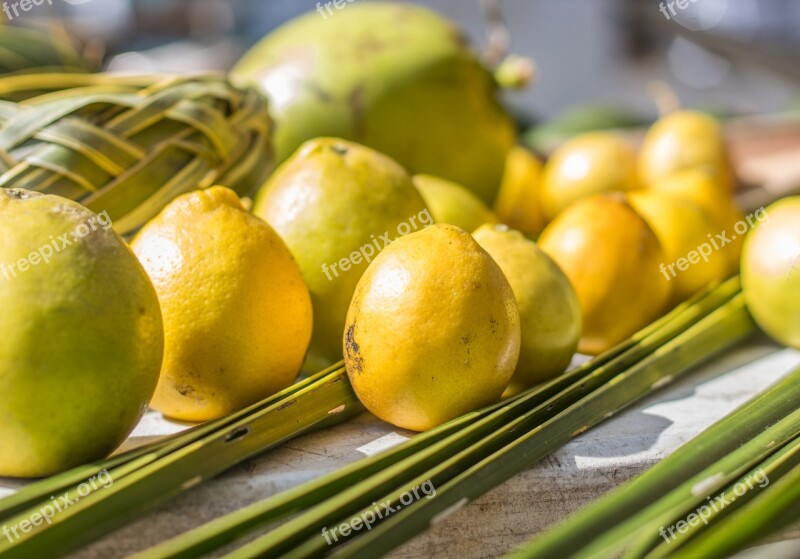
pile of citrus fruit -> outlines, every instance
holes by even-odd
[[[0,475],[45,475],[108,454],[126,437],[148,404],[174,420],[203,421],[229,414],[291,385],[302,371],[314,372],[343,359],[352,385],[362,404],[379,418],[408,429],[424,430],[562,374],[577,351],[595,356],[617,344],[705,286],[737,273],[746,229],[757,228],[745,244],[743,280],[754,316],[777,340],[800,346],[800,312],[784,313],[780,305],[800,306],[800,203],[795,199],[744,217],[733,203],[735,179],[720,126],[709,114],[683,110],[661,117],[638,144],[610,131],[574,136],[545,160],[515,142],[513,123],[497,100],[496,83],[449,21],[423,8],[393,4],[352,5],[328,23],[308,15],[283,26],[245,57],[233,73],[261,82],[276,114],[279,166],[252,200],[242,200],[224,184],[176,197],[128,243],[111,230],[93,231],[45,265],[29,264],[38,248],[92,218],[91,212],[63,198],[0,190],[0,262],[18,262],[17,275],[0,279]],[[52,341],[47,355],[36,350],[42,336]]]

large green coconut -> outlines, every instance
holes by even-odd
[[[288,158],[303,141],[322,136],[334,136],[355,141],[392,156],[412,173],[428,173],[468,186],[486,202],[491,204],[501,179],[506,154],[515,142],[514,124],[497,100],[497,86],[493,77],[480,63],[459,29],[441,15],[422,7],[396,3],[361,3],[332,7],[332,15],[324,8],[301,16],[278,28],[247,53],[233,70],[233,74],[258,81],[269,97],[277,124],[275,138],[278,161]]]

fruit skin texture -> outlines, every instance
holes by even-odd
[[[714,249],[708,237],[719,232],[719,228],[714,220],[697,205],[687,200],[675,197],[656,191],[641,190],[629,194],[629,200],[634,208],[647,222],[656,234],[665,254],[665,268],[660,271],[672,284],[672,293],[671,306],[682,302],[711,282],[725,279],[728,275],[729,263],[725,255]],[[692,251],[699,254],[698,250],[702,250],[705,256],[688,265],[685,270],[680,270],[675,264],[671,270],[667,267],[681,259],[686,259]]]
[[[166,342],[162,374],[151,406],[172,418],[188,421],[205,421],[236,411],[290,385],[298,374],[311,337],[312,313],[310,297],[298,267],[284,243],[270,226],[245,211],[235,192],[223,187],[213,187],[178,197],[140,231],[131,245],[155,284],[162,307]]]
[[[577,296],[568,279],[554,261],[518,231],[511,230],[503,225],[498,226],[484,225],[473,234],[476,241],[492,256],[506,276],[515,294],[521,321],[521,346],[519,360],[507,392],[513,394],[557,376],[567,368],[576,350],[581,333],[581,311]]]
[[[541,183],[542,164],[535,154],[521,146],[516,146],[508,152],[505,169],[501,185],[494,203],[494,208],[499,220],[513,229],[520,231],[528,237],[534,239],[539,235],[546,225],[546,220],[543,212],[540,193]]]
[[[366,147],[336,139],[324,138],[310,141],[303,145],[294,156],[280,167],[258,194],[253,212],[269,223],[282,237],[297,261],[311,293],[314,309],[314,331],[306,370],[314,372],[341,359],[341,338],[350,301],[359,279],[378,250],[366,259],[359,250],[376,242],[383,247],[381,236],[388,233],[391,241],[400,234],[399,228],[409,227],[413,231],[434,222],[406,171],[390,158]],[[349,262],[347,271],[339,264],[342,260]],[[362,254],[353,259],[352,254]]]
[[[487,223],[497,223],[497,216],[473,193],[462,186],[447,180],[428,175],[414,175],[413,180],[414,184],[421,195],[435,222],[453,225],[470,232]]]
[[[161,313],[154,287],[126,243],[92,212],[65,198],[11,189],[0,189],[0,263],[7,267],[0,270],[0,464],[0,476],[27,477],[47,476],[107,456],[123,442],[144,412],[157,383],[163,352],[163,335]],[[73,244],[52,252],[48,263],[43,260],[14,276],[8,265],[18,262],[66,233]],[[82,234],[91,222],[102,225],[76,240],[72,234]]]
[[[732,189],[733,176],[721,128],[715,119],[708,114],[697,111],[684,110],[671,113],[659,119],[647,132],[640,148],[638,162],[638,172],[643,184],[647,186],[678,172],[701,168],[716,174],[729,193]]]
[[[800,195],[782,199],[766,208],[766,219],[749,232],[744,243],[741,268],[742,287],[748,308],[759,326],[774,339],[793,348],[800,349]]]
[[[719,174],[704,168],[695,168],[670,175],[651,184],[648,190],[667,194],[693,202],[708,214],[715,221],[716,227],[714,231],[710,231],[713,236],[724,233],[726,238],[730,240],[728,244],[720,247],[720,251],[727,260],[727,275],[738,273],[742,246],[744,237],[735,233],[734,228],[735,224],[744,218],[734,203],[730,188]]]
[[[497,85],[466,43],[463,35],[449,20],[428,9],[418,6],[390,2],[353,4],[327,19],[312,11],[281,26],[242,57],[232,74],[256,81],[266,93],[277,125],[274,139],[279,163],[291,155],[304,141],[323,136],[335,136],[361,143],[391,156],[413,174],[424,173],[445,178],[472,189],[485,203],[491,204],[501,180],[506,153],[515,144],[515,124],[497,101]]]
[[[633,190],[637,185],[635,151],[626,141],[616,134],[607,132],[594,132],[580,135],[568,141],[557,149],[544,166],[541,189],[542,206],[546,219],[551,220],[573,203],[586,196],[604,192]]]
[[[376,416],[399,427],[422,431],[498,400],[512,377],[520,350],[520,329],[519,314],[511,287],[499,267],[468,233],[454,226],[438,224],[402,238],[383,251],[361,278],[349,310],[343,344],[348,375],[359,400]]]
[[[671,292],[671,286],[658,269],[665,260],[665,255],[654,232],[629,204],[624,195],[618,193],[592,196],[578,201],[549,224],[539,239],[539,247],[558,264],[570,280],[578,296],[583,316],[583,334],[578,347],[580,352],[595,355],[612,347],[654,320],[664,311]]]

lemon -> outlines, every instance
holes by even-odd
[[[33,477],[50,475],[106,456],[121,444],[144,412],[158,381],[164,342],[158,298],[152,284],[126,243],[111,229],[111,221],[105,211],[98,216],[69,199],[20,190],[0,189],[0,386],[0,476]]]
[[[557,217],[543,232],[539,240],[539,247],[556,261],[575,288],[581,308],[583,320],[583,332],[578,351],[595,356],[627,338],[662,314],[671,295],[671,284],[659,271],[666,257],[656,235],[641,216],[631,207],[622,193],[588,196],[577,202]]]
[[[546,219],[552,220],[556,215],[576,201],[588,195],[613,191],[628,191],[637,187],[636,170],[636,153],[626,141],[616,134],[608,132],[592,132],[579,135],[569,140],[554,152],[545,165],[542,178],[541,193],[542,205]]]
[[[541,232],[546,224],[540,196],[542,164],[535,154],[523,147],[517,146],[508,152],[503,178],[494,205],[494,209],[499,220],[513,229],[520,231],[530,238],[536,238]]]
[[[369,264],[381,250],[399,236],[421,229],[433,223],[433,219],[407,172],[392,159],[372,149],[339,139],[321,138],[304,143],[276,172],[257,195],[254,213],[269,223],[282,237],[298,262],[311,294],[314,307],[314,330],[306,370],[313,372],[342,359],[341,339],[348,307],[357,283]]]
[[[650,185],[678,172],[695,169],[704,169],[718,176],[721,184],[730,192],[733,178],[726,147],[720,126],[712,116],[699,111],[683,110],[671,113],[657,120],[646,134],[641,145],[638,160],[638,173],[644,185]]]
[[[520,329],[519,314],[511,287],[499,267],[468,233],[454,226],[438,224],[399,239],[382,252],[369,267],[359,282],[348,312],[344,341],[345,361],[349,378],[360,401],[376,416],[397,426],[418,431],[429,429],[463,414],[498,400],[512,377],[520,351]]]
[[[746,237],[742,258],[742,287],[746,303],[753,317],[760,327],[776,341],[800,350],[800,195],[782,199],[767,207],[758,224]]]
[[[575,352],[581,333],[581,313],[578,299],[568,279],[554,261],[518,231],[511,230],[505,225],[485,225],[474,233],[475,240],[488,252],[501,268],[512,287],[520,314],[521,330],[521,346],[519,360],[509,387],[508,393],[512,394],[548,380],[562,373],[570,363]]]
[[[476,195],[461,185],[436,177],[428,175],[414,175],[413,180],[414,184],[420,193],[435,222],[453,225],[468,231],[473,231],[485,223],[497,223],[497,217]]]
[[[729,188],[719,174],[706,168],[696,168],[672,174],[651,184],[649,190],[664,193],[691,201],[712,217],[716,226],[709,240],[714,242],[727,261],[727,275],[735,274],[738,270],[742,244],[744,236],[735,231],[736,224],[744,219],[734,202]]]
[[[290,385],[298,374],[311,337],[312,313],[310,297],[298,266],[284,243],[270,226],[246,212],[235,193],[225,187],[214,187],[179,196],[140,231],[131,245],[154,283],[163,311],[165,335],[165,353],[161,377],[151,406],[176,420],[202,421],[220,417],[249,405]]]
[[[665,259],[660,270],[665,279],[672,282],[672,305],[676,304],[686,299],[711,282],[724,279],[728,274],[729,263],[725,255],[715,249],[710,237],[719,232],[718,226],[708,214],[692,202],[656,191],[638,191],[629,194],[629,200],[638,213],[645,219],[656,234],[664,251]]]

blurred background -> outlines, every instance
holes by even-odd
[[[772,197],[800,184],[800,2],[792,0],[417,0],[451,18],[465,30],[476,50],[494,66],[506,52],[532,59],[536,71],[532,87],[503,93],[518,122],[523,142],[543,155],[575,133],[599,129],[629,130],[634,139],[657,116],[679,107],[702,109],[722,118],[740,185],[761,185]],[[275,28],[301,13],[318,11],[321,18],[336,17],[337,9],[315,0],[6,0],[0,7],[13,25],[50,25],[76,39],[84,60],[94,60],[94,67],[120,72],[147,73],[190,73],[229,70],[246,50]],[[15,60],[14,47],[0,47],[0,55]],[[336,0],[345,10],[349,3],[372,0]],[[28,11],[20,11],[20,4],[27,3]],[[745,205],[760,203],[756,197]]]
[[[567,109],[585,105],[612,109],[634,120],[655,117],[661,82],[685,105],[707,109],[721,115],[799,110],[800,50],[800,3],[795,0],[686,0],[667,2],[649,0],[427,0],[420,2],[448,15],[466,30],[478,50],[487,48],[489,29],[497,26],[498,12],[506,24],[511,52],[534,58],[537,69],[536,86],[509,96],[509,102],[526,122],[551,119]],[[15,18],[27,24],[34,20],[59,19],[108,69],[141,72],[187,72],[228,69],[246,49],[271,30],[300,13],[317,9],[313,0],[53,0]]]

